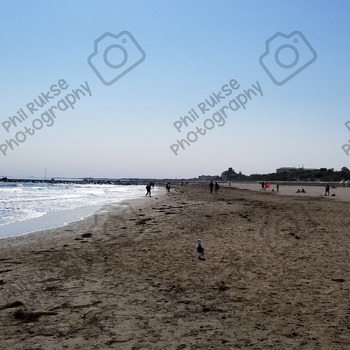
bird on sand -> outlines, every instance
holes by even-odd
[[[196,248],[197,252],[199,255],[199,259],[204,256],[204,248],[200,239],[198,239],[196,243]]]

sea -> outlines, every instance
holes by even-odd
[[[39,183],[17,182],[19,183],[0,182],[0,238],[12,237],[46,229],[63,226],[70,222],[77,221],[94,213],[104,205],[113,203],[116,204],[135,198],[140,198],[145,196],[145,186],[137,185],[79,184]]]

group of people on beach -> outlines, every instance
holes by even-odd
[[[219,185],[216,181],[214,185],[213,181],[212,180],[209,184],[210,193],[214,192],[213,191],[213,189],[216,193],[219,189]],[[148,196],[151,197],[151,188],[154,188],[154,183],[150,183],[146,185],[146,195],[144,196]],[[327,183],[325,186],[325,196],[330,196],[330,185]],[[270,184],[269,183],[261,182],[262,191],[268,188],[270,188]],[[295,192],[298,193],[306,193],[305,189],[303,187],[301,190],[299,189]],[[165,187],[167,192],[170,192],[170,183],[167,183]],[[276,191],[279,192],[279,183],[277,183],[276,186]],[[182,185],[183,187],[183,182]]]
[[[271,187],[269,183],[261,182],[261,186],[262,190],[269,189]],[[277,183],[276,186],[276,191],[279,192],[279,183]],[[274,191],[274,189],[271,190]]]
[[[324,195],[326,196],[330,196],[330,185],[327,183],[325,186],[325,193]],[[303,187],[301,190],[299,189],[295,192],[298,193],[306,193],[305,189]],[[331,196],[335,196],[334,194]]]
[[[264,180],[262,183],[261,181],[261,186],[262,190],[268,189],[272,186],[270,184],[266,182],[265,184]],[[279,183],[277,183],[276,186],[276,191],[279,192]],[[274,191],[274,189],[271,190]]]
[[[214,192],[213,191],[213,188],[216,193],[219,189],[219,186],[217,182],[215,182],[215,184],[211,181],[209,185],[210,193]]]
[[[152,182],[146,185],[146,195],[144,196],[148,196],[151,197],[151,188],[154,188],[154,183]],[[170,183],[168,182],[165,187],[167,192],[170,192]],[[183,187],[183,182],[182,185]]]

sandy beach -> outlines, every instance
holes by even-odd
[[[113,206],[106,207],[94,216],[67,226],[23,237],[0,240],[0,349],[53,349],[119,349],[132,350],[161,349],[218,349],[227,350],[250,349],[350,349],[350,278],[349,263],[350,239],[349,235],[350,203],[336,197],[284,195],[282,186],[280,193],[221,187],[218,193],[210,193],[207,185],[178,187],[165,195],[129,202],[119,207]],[[202,238],[206,260],[199,260],[195,250],[195,241]]]
[[[282,181],[279,187],[279,194],[296,196],[299,197],[321,197],[325,195],[325,189],[324,185],[315,186],[315,185],[296,184],[294,185],[284,185]],[[337,201],[350,201],[350,187],[346,187],[336,186],[335,188],[331,187],[329,199]],[[257,181],[256,183],[250,182],[232,182],[230,187],[229,183],[225,182],[226,183],[220,183],[221,186],[238,188],[241,189],[245,189],[262,192],[261,186]],[[277,192],[276,184],[271,184],[269,188],[264,191],[268,193],[271,192]],[[306,193],[295,193],[299,188],[300,192],[303,188]]]

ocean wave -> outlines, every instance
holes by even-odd
[[[12,186],[13,184],[0,185],[0,228],[6,225],[39,217],[51,212],[66,210],[72,210],[89,205],[89,206],[102,205],[110,203],[115,203],[140,196],[144,191],[144,186],[128,186],[102,185],[84,185],[76,184],[72,185],[60,184],[30,184],[26,183],[21,186]]]

